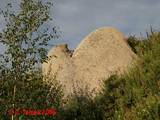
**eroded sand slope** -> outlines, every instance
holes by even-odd
[[[121,74],[125,71],[131,66],[133,61],[136,57],[137,56],[133,53],[125,40],[124,35],[120,32],[114,28],[108,28],[106,27],[98,29],[90,34],[83,40],[82,41],[73,52],[69,50],[65,44],[63,45],[59,45],[53,48],[49,51],[48,55],[51,59],[47,63],[43,63],[42,68],[44,74],[50,73],[51,78],[52,77],[56,76],[56,78],[62,85],[64,89],[64,93],[67,95],[73,92],[73,87],[79,87],[83,89],[84,89],[86,85],[91,92],[94,88],[97,91],[99,91],[101,87],[102,80],[107,79],[111,74],[116,73]]]

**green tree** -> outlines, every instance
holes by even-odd
[[[1,55],[0,70],[0,111],[1,111],[0,115],[1,119],[7,119],[7,120],[11,118],[10,116],[8,116],[7,110],[12,109],[10,108],[21,109],[25,108],[40,109],[50,107],[58,107],[60,103],[61,92],[60,87],[56,82],[52,87],[47,84],[43,83],[44,78],[39,68],[40,63],[44,62],[47,58],[46,54],[47,52],[47,48],[48,42],[53,39],[58,38],[57,30],[58,29],[54,26],[50,28],[46,27],[46,23],[51,20],[50,12],[52,4],[52,2],[46,2],[42,0],[20,0],[20,9],[17,14],[13,9],[11,3],[7,5],[6,9],[1,11],[1,13],[4,17],[6,22],[6,27],[0,34],[0,41],[6,48],[5,54]],[[16,119],[18,116],[12,116],[12,119]],[[43,118],[45,116],[40,116]]]

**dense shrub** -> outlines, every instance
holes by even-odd
[[[14,109],[18,110],[21,109],[29,110],[30,109],[35,110],[39,110],[54,109],[58,112],[61,103],[62,95],[63,95],[62,92],[61,86],[57,83],[55,82],[49,85],[48,84],[43,82],[43,81],[45,78],[38,72],[34,72],[34,73],[26,75],[25,74],[25,78],[23,78],[20,80],[14,81],[11,76],[15,76],[10,73],[4,74],[3,73],[3,77],[1,77],[0,82],[0,92],[1,90],[0,99],[0,104],[1,102],[0,109],[0,119],[4,120],[8,120],[11,119],[11,115],[9,114],[9,110]],[[52,120],[56,118],[56,116],[50,116],[52,117],[46,116],[32,116],[30,115],[26,116],[23,114],[19,114],[21,115],[17,115],[13,118],[16,119],[20,118],[23,119],[50,119]],[[16,81],[16,88],[14,88],[14,85]]]

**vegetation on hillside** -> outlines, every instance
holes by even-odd
[[[104,81],[103,91],[99,95],[98,94],[94,100],[90,94],[81,92],[73,96],[69,102],[69,106],[63,115],[63,119],[68,120],[125,120],[160,120],[160,32],[154,31],[154,33],[151,29],[151,32],[147,34],[147,38],[137,38],[131,35],[128,39],[128,43],[139,58],[133,68],[131,68],[128,72],[121,76],[113,75],[108,79]]]
[[[3,43],[6,47],[6,53],[0,56],[0,119],[3,120],[26,120],[30,119],[61,120],[160,120],[160,32],[151,30],[151,32],[147,34],[147,38],[137,38],[131,35],[128,39],[128,42],[132,49],[138,56],[137,63],[128,72],[121,76],[113,75],[111,77],[104,81],[103,90],[94,99],[91,92],[90,94],[87,90],[80,90],[78,91],[68,99],[67,104],[63,99],[63,92],[61,87],[56,80],[50,80],[56,82],[52,83],[44,83],[43,80],[50,79],[42,75],[41,71],[38,66],[41,63],[46,60],[46,48],[48,41],[49,41],[57,37],[55,26],[51,34],[46,28],[43,32],[44,25],[50,18],[49,12],[52,4],[43,2],[40,0],[21,0],[20,12],[16,15],[11,9],[11,4],[8,4],[7,11],[1,11],[7,22],[6,28],[0,35],[0,43]],[[57,113],[55,116],[51,116],[43,115],[39,116],[9,115],[8,110],[13,109],[46,109],[48,108],[52,108],[56,109]]]

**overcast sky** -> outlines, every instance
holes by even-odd
[[[160,27],[160,18],[159,14],[160,8],[160,0],[54,0],[55,5],[52,12],[54,20],[50,25],[55,25],[59,26],[62,33],[60,39],[57,43],[68,43],[70,48],[74,48],[84,37],[97,28],[107,26],[112,26],[118,29],[124,33],[127,37],[130,34],[134,34],[138,36],[140,35],[140,32],[144,34],[145,34],[146,30],[150,28],[150,25],[155,26],[158,30]],[[0,0],[0,7],[3,7],[8,0]],[[3,19],[0,15],[0,31],[3,27]],[[17,1],[15,0],[9,0],[12,1]]]

